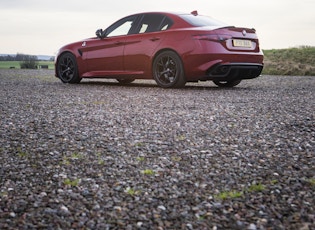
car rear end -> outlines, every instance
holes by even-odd
[[[190,76],[195,76],[196,80],[230,81],[235,80],[249,79],[257,77],[260,75],[263,68],[263,54],[260,48],[255,29],[243,28],[230,26],[207,17],[195,15],[185,15],[183,18],[193,26],[189,31],[194,48],[191,55],[184,61],[195,68],[187,68],[186,74]]]

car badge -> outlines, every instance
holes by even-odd
[[[246,30],[243,30],[242,32],[243,36],[246,36],[247,34]]]
[[[82,47],[85,47],[86,46],[86,42],[85,41],[82,43]]]

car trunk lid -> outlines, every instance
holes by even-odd
[[[260,50],[259,45],[259,41],[256,34],[256,30],[254,29],[247,28],[241,27],[225,27],[223,28],[217,29],[214,31],[218,36],[226,35],[224,36],[229,38],[222,43],[226,48],[227,49],[233,51],[233,50],[238,51],[246,51],[246,52],[250,51],[259,52]]]
[[[260,52],[259,41],[256,34],[256,30],[248,28],[241,27],[225,26],[225,27],[214,28],[204,27],[199,29],[201,29],[198,35],[195,35],[194,38],[200,40],[205,40],[217,42],[221,43],[227,50],[233,51],[256,52]]]

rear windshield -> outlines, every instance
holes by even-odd
[[[193,26],[199,27],[210,26],[227,26],[227,24],[214,19],[210,17],[198,15],[199,16],[195,16],[191,14],[187,14],[185,15],[181,15],[179,16]]]

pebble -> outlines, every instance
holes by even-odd
[[[257,228],[255,224],[250,224],[248,228],[246,229],[251,230],[256,230]]]
[[[314,122],[315,100],[314,96],[315,78],[295,76],[262,76],[256,79],[245,81],[233,89],[220,89],[209,82],[188,85],[183,89],[161,89],[153,81],[140,81],[123,86],[111,80],[83,80],[81,84],[63,84],[55,78],[53,70],[0,70],[0,156],[1,160],[0,175],[0,229],[46,228],[51,229],[199,229],[315,229],[314,170],[315,129]],[[154,172],[154,176],[141,173],[145,170]]]

